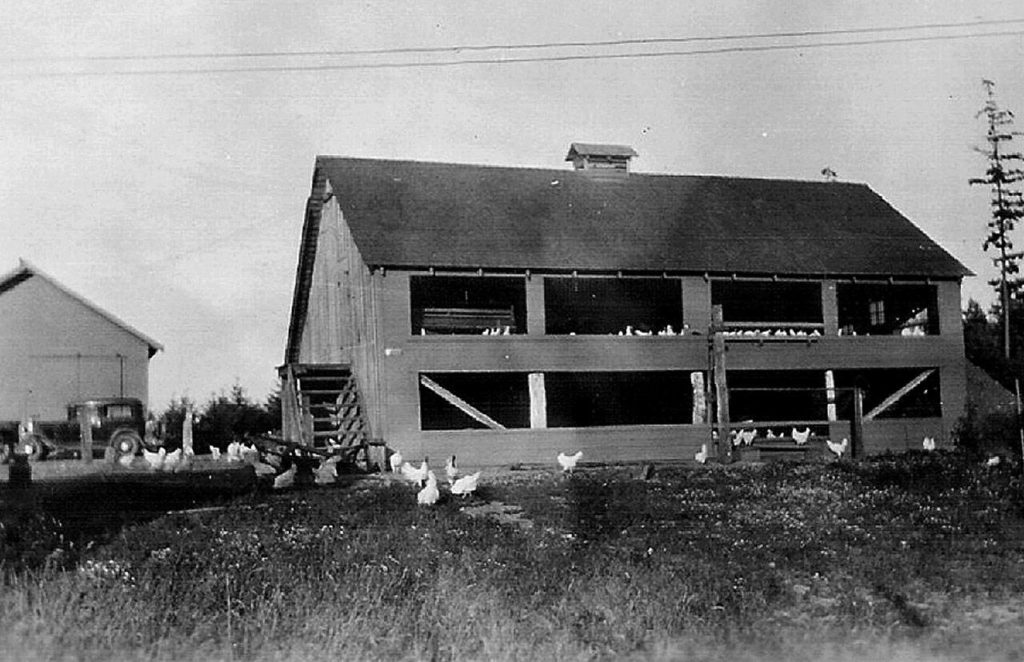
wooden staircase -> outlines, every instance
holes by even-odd
[[[301,431],[300,444],[311,448],[339,452],[354,463],[368,464],[369,431],[365,418],[365,410],[355,378],[347,364],[292,364],[290,368]]]

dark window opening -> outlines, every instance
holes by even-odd
[[[653,278],[587,278],[549,277],[544,280],[546,333],[550,335],[585,334],[620,334],[653,335],[659,333],[679,334],[682,330],[682,303],[681,282],[677,279]]]
[[[527,373],[503,372],[489,373],[428,373],[429,378],[474,408],[507,428],[530,428],[530,403]],[[489,429],[487,425],[477,420],[421,383],[419,387],[421,430]]]
[[[545,372],[548,428],[628,425],[687,424],[692,422],[693,395],[689,372],[675,371],[644,371],[640,372]]]
[[[845,388],[860,387],[863,392],[863,411],[866,415],[891,396],[928,370],[924,368],[889,369],[834,370],[835,384],[837,388]],[[941,417],[941,396],[938,370],[933,370],[930,375],[891,405],[876,415],[877,419],[903,418]],[[852,401],[849,397],[837,400],[839,418],[848,418],[852,417]]]
[[[938,334],[937,287],[932,285],[901,285],[841,283],[837,289],[839,335],[889,335],[918,336]]]
[[[412,276],[410,280],[411,308],[411,330],[414,335],[441,334],[504,335],[526,333],[526,308],[525,277],[480,277]]]
[[[824,371],[796,370],[740,370],[727,372],[730,418],[734,425],[741,425],[743,421],[827,421],[827,401]]]
[[[724,281],[716,280],[711,283],[712,305],[722,305],[723,319],[727,326],[731,323],[744,326],[760,326],[766,329],[785,327],[818,328],[823,326],[821,287],[819,283],[809,282],[798,282]]]

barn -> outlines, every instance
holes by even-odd
[[[542,169],[319,156],[315,165],[302,231],[282,376],[286,436],[344,445],[380,442],[410,458],[458,455],[465,464],[493,465],[550,461],[559,451],[583,450],[590,461],[689,460],[720,431],[753,430],[754,448],[793,450],[792,430],[810,431],[817,441],[856,435],[858,454],[918,447],[926,435],[945,445],[965,403],[965,366],[959,287],[970,271],[866,185],[857,183],[647,174],[633,171],[634,150],[626,146],[573,143],[565,157],[569,167]]]
[[[18,267],[0,277],[0,420],[6,422],[27,420],[58,421],[66,419],[68,403],[77,400],[116,397],[137,398],[147,403],[149,361],[163,346],[68,288],[32,264],[22,260]]]

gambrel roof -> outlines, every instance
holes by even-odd
[[[865,184],[721,177],[636,174],[608,179],[580,171],[347,158],[320,156],[315,167],[327,178],[364,261],[372,267],[564,270],[698,273],[959,278],[972,273]]]

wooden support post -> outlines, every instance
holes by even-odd
[[[714,305],[712,311],[712,325],[710,331],[712,338],[712,370],[714,377],[714,384],[716,399],[716,411],[718,427],[717,456],[720,462],[727,463],[732,462],[732,447],[730,436],[729,395],[726,374],[726,353],[725,340],[723,332],[723,311],[721,305]]]
[[[182,444],[183,454],[188,455],[194,455],[193,438],[193,412],[191,406],[186,405],[184,415],[182,430]]]
[[[707,403],[704,373],[700,371],[695,371],[690,373],[690,378],[692,390],[692,424],[703,424],[707,423]]]
[[[853,414],[851,422],[851,436],[849,449],[851,458],[861,457],[864,451],[863,444],[863,391],[858,387],[853,388]]]
[[[543,429],[547,428],[547,415],[546,390],[544,373],[529,373],[528,380],[530,403],[530,421],[531,429]]]
[[[94,405],[87,403],[79,407],[78,414],[78,418],[80,430],[81,446],[81,461],[86,464],[92,463],[93,459],[93,423],[96,416],[96,410]]]
[[[827,419],[830,422],[837,422],[837,411],[835,399],[836,395],[834,378],[834,374],[832,370],[826,370],[825,375]]]

